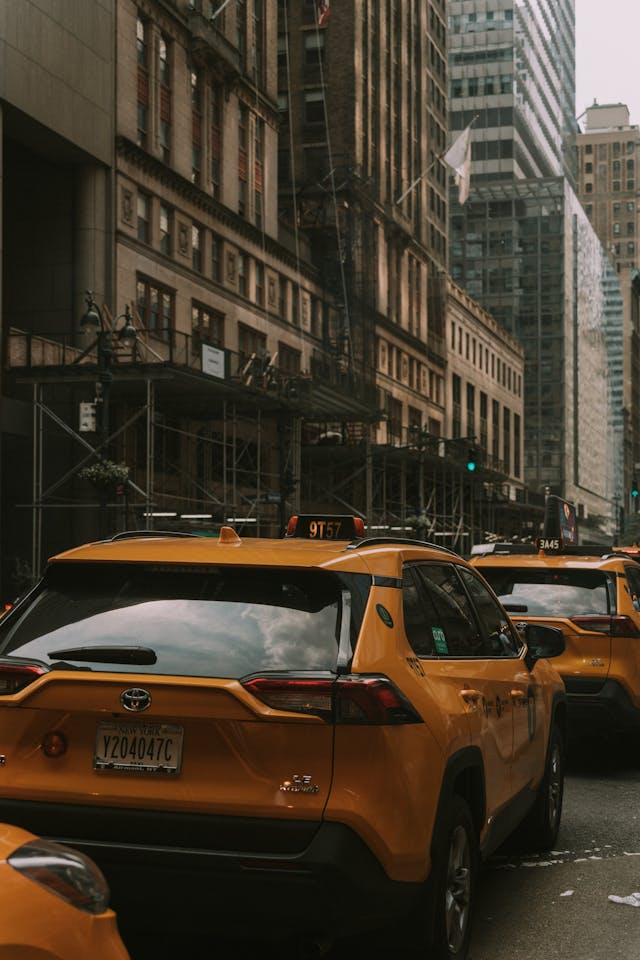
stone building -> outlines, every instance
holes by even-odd
[[[232,522],[244,533],[277,534],[288,513],[303,507],[361,511],[373,527],[415,529],[407,519],[431,502],[430,533],[462,549],[476,535],[471,504],[485,481],[494,481],[486,450],[474,478],[466,474],[464,445],[448,400],[453,381],[447,366],[447,172],[441,158],[447,139],[447,29],[444,0],[405,0],[392,16],[382,1],[332,5],[328,22],[316,24],[314,2],[239,0],[229,4],[192,0],[100,0],[78,6],[24,0],[6,7],[0,39],[0,119],[2,135],[2,409],[2,594],[11,595],[32,579],[52,552],[114,530],[167,528],[213,535],[222,522]],[[485,316],[466,298],[464,316]],[[516,484],[515,461],[503,478]]]
[[[630,495],[640,457],[640,275],[638,271],[640,234],[640,128],[630,123],[629,110],[625,104],[594,104],[585,110],[584,131],[576,136],[578,156],[578,193],[587,214],[617,273],[623,300],[623,373],[620,387],[621,433],[623,440],[621,503],[627,510],[637,508]]]

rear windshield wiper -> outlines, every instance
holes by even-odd
[[[48,651],[47,656],[55,659],[121,664],[137,664],[144,665],[157,663],[157,657],[155,651],[151,648],[139,646],[86,646]]]

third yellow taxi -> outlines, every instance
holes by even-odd
[[[151,933],[182,927],[234,938],[248,934],[311,940],[318,951],[337,937],[392,926],[397,955],[462,960],[467,954],[479,863],[518,827],[530,850],[548,849],[556,841],[562,808],[566,706],[563,684],[548,658],[564,649],[561,631],[531,624],[521,636],[479,574],[458,555],[428,543],[368,537],[361,518],[299,516],[282,539],[244,539],[227,526],[213,539],[146,532],[125,534],[53,557],[41,581],[0,623],[0,816],[91,854],[107,876],[120,917]]]
[[[114,912],[109,907],[109,890],[104,877],[94,863],[82,853],[57,843],[50,842],[12,825],[0,823],[0,960],[130,960],[120,937]]]
[[[506,609],[519,624],[543,623],[561,629],[565,639],[565,652],[554,661],[567,689],[570,727],[571,734],[615,733],[640,730],[640,565],[637,561],[638,554],[603,545],[579,545],[575,512],[571,503],[550,495],[547,501],[544,529],[536,545],[495,544],[476,546],[471,561],[498,594]]]

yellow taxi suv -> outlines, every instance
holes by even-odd
[[[491,544],[475,546],[471,562],[485,578],[519,625],[547,624],[563,631],[566,650],[553,662],[567,689],[570,732],[575,736],[640,730],[640,565],[633,556],[611,546],[578,544],[573,506],[558,498],[549,497],[543,534],[536,545]],[[566,529],[561,527],[558,518],[573,518]]]
[[[433,544],[367,537],[361,518],[299,516],[282,539],[242,539],[230,526],[221,528],[218,539],[148,533],[120,534],[52,557],[42,580],[0,623],[0,816],[92,855],[106,875],[120,919],[154,933],[174,927],[304,941],[317,950],[339,936],[391,927],[404,957],[465,958],[479,864],[518,827],[532,851],[554,846],[561,818],[566,710],[563,683],[547,658],[563,651],[560,631],[533,625],[524,641],[491,590],[464,559]]]
[[[105,879],[94,863],[82,853],[40,838],[18,827],[2,823],[0,829],[0,960],[126,960],[130,958],[119,934],[115,914],[109,907],[109,891]]]

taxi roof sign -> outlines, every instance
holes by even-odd
[[[365,534],[364,520],[360,517],[351,515],[329,515],[301,514],[290,517],[285,536],[299,538],[317,540],[350,540],[363,538]]]
[[[564,548],[576,545],[578,541],[577,518],[575,506],[569,502],[555,495],[550,495],[546,498],[543,531],[537,542],[538,548],[546,551],[561,552]]]

